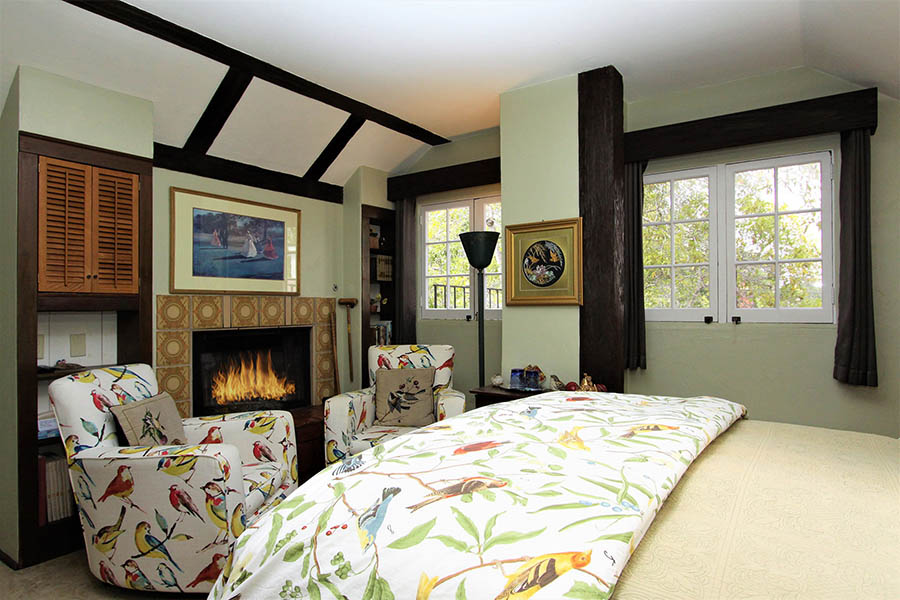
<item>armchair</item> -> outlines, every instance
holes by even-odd
[[[122,446],[117,439],[115,419],[107,407],[155,395],[159,389],[151,366],[139,364],[91,370],[55,380],[48,389],[65,446],[71,483],[84,536],[90,571],[99,579],[113,585],[146,591],[183,592],[208,592],[221,571],[230,568],[228,562],[236,537],[268,510],[281,502],[298,485],[296,450],[290,414],[282,411],[260,411],[184,419],[184,445]]]
[[[418,368],[436,367],[433,387],[435,404],[434,409],[435,422],[460,414],[465,411],[465,394],[451,388],[453,365],[455,354],[454,347],[447,345],[395,345],[391,346],[371,346],[368,351],[368,364],[371,387],[361,390],[341,394],[324,401],[326,461],[332,463],[342,458],[362,451],[414,429],[409,427],[388,427],[374,425],[375,415],[375,372],[379,369]]]

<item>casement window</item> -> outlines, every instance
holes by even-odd
[[[475,270],[471,269],[459,238],[460,233],[485,230],[502,232],[500,195],[421,205],[419,210],[420,234],[419,254],[421,275],[420,308],[422,318],[461,319],[474,316],[477,308],[474,296],[477,286]],[[499,318],[503,303],[502,250],[502,240],[499,240],[491,263],[485,270],[485,317],[490,318]]]
[[[645,176],[644,181],[643,235],[645,310],[647,320],[668,321],[724,321],[833,323],[832,202],[832,156],[828,151]]]

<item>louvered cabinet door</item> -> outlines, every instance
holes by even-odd
[[[91,288],[91,252],[90,241],[91,211],[91,170],[89,166],[40,156],[39,163],[39,216],[38,239],[39,257],[38,290],[44,292],[88,292]]]
[[[92,268],[92,293],[104,293],[135,294],[138,290],[138,176],[134,174],[93,167]]]

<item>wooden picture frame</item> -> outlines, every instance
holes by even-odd
[[[206,293],[280,295],[298,295],[300,287],[301,211],[235,198],[180,188],[170,187],[170,260],[169,265],[170,293]]]
[[[507,305],[581,305],[583,301],[582,252],[582,218],[575,218],[505,226],[505,284]]]

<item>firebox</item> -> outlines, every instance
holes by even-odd
[[[310,405],[311,389],[310,327],[285,327],[281,328],[198,331],[193,332],[193,403],[195,416],[264,409],[279,409],[286,410]]]

